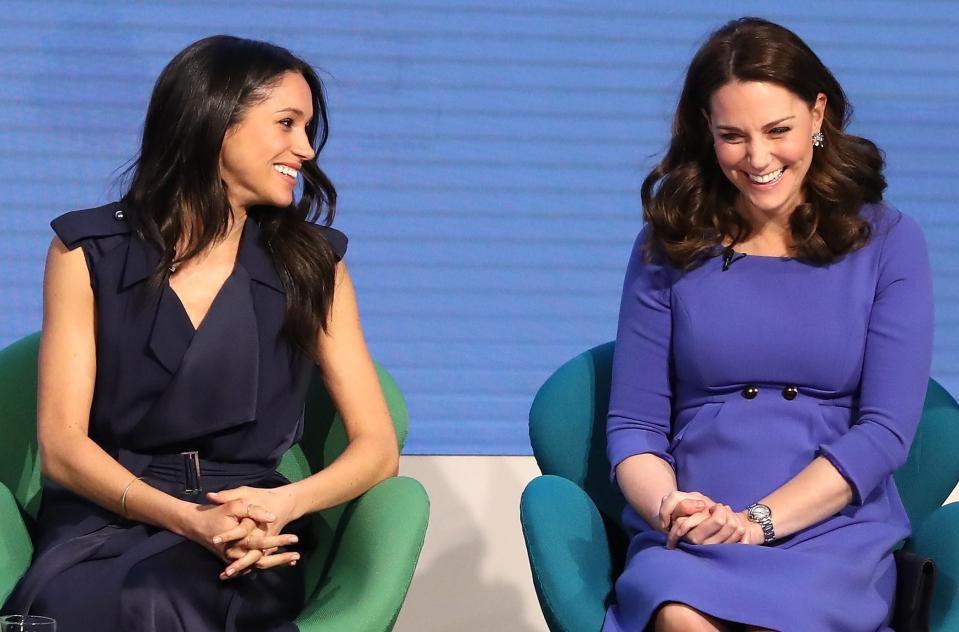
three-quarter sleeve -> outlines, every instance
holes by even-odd
[[[849,431],[831,443],[820,446],[820,451],[851,484],[854,494],[853,504],[862,504],[883,480],[905,463],[921,414],[930,373],[934,319],[931,272],[925,240],[919,225],[909,217],[900,214],[898,222],[877,238],[884,239],[879,257],[878,283],[868,325],[861,378],[858,416]]]
[[[637,237],[627,269],[623,290],[613,362],[610,401],[607,424],[607,452],[614,478],[617,465],[630,456],[646,453],[654,454],[674,466],[673,458],[668,453],[671,412],[670,354],[672,325],[671,308],[671,268],[667,264],[645,261],[643,247],[648,228]]]

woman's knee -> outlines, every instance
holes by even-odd
[[[685,604],[677,602],[668,602],[659,608],[655,617],[655,632],[711,632],[728,630],[721,622]]]

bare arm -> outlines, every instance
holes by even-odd
[[[716,506],[716,502],[699,492],[694,491],[688,492],[678,490],[675,472],[672,466],[660,457],[650,453],[631,456],[620,463],[616,469],[616,477],[628,502],[652,528],[668,533],[678,518],[685,518],[700,512],[708,512]]]
[[[833,465],[825,457],[817,457],[798,474],[759,502],[771,508],[777,539],[788,536],[834,515],[849,504],[853,498],[852,487]],[[763,542],[762,529],[758,524],[750,523],[753,534],[753,542]]]
[[[616,478],[628,502],[648,524],[655,527],[661,524],[660,513],[663,498],[672,492],[677,491],[677,484],[674,470],[667,462],[652,454],[646,453],[630,457],[620,463],[616,469]]]
[[[337,269],[337,283],[327,332],[320,335],[318,357],[325,385],[342,418],[349,441],[347,448],[335,461],[321,471],[290,486],[295,498],[295,515],[302,515],[340,504],[358,496],[380,481],[397,474],[399,454],[395,431],[361,327],[354,286],[345,264],[341,262]]]
[[[121,496],[134,475],[108,454],[88,436],[89,417],[96,378],[96,307],[82,248],[68,250],[58,238],[54,238],[49,249],[45,268],[43,322],[39,358],[38,417],[38,438],[43,475],[80,495],[117,514],[121,513]],[[135,483],[128,491],[126,505],[127,515],[132,519],[164,528],[195,540],[199,537],[196,516],[198,506],[175,498],[144,483]],[[213,534],[221,530],[210,525],[209,538],[203,545],[210,547]]]
[[[852,487],[833,465],[823,457],[817,457],[793,478],[758,502],[769,506],[772,512],[776,539],[784,538],[834,515],[853,500]],[[749,521],[745,509],[736,514],[728,505],[715,505],[710,508],[676,521],[670,531],[667,547],[673,547],[682,537],[695,544],[714,544],[730,542],[742,542],[748,544],[763,544],[764,534],[760,525]]]

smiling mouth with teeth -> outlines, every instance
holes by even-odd
[[[761,176],[755,176],[751,174],[746,174],[751,182],[755,184],[770,184],[779,180],[784,173],[785,167],[782,168]]]
[[[277,172],[295,179],[298,175],[298,171],[295,170],[285,165],[278,164],[274,164],[274,168]]]

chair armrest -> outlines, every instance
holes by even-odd
[[[598,509],[588,495],[574,483],[561,477],[546,475],[532,480],[523,492],[520,505],[520,516],[536,592],[547,623],[552,632],[574,632],[601,629],[605,615],[606,603],[613,589],[612,566],[607,533]]]
[[[374,632],[391,630],[405,598],[425,537],[429,514],[429,499],[422,485],[414,479],[406,477],[394,477],[381,482],[347,506],[342,518],[342,524],[330,558],[310,560],[306,563],[329,565],[319,585],[295,623],[302,632],[311,632],[352,630]]]
[[[907,541],[905,548],[934,560],[936,567],[936,577],[931,616],[931,629],[935,631],[950,632],[959,630],[959,600],[957,600],[957,587],[959,587],[959,540],[956,536],[959,531],[959,503],[952,503],[938,508],[930,514],[914,530],[913,536]]]
[[[4,602],[30,564],[33,552],[32,542],[20,514],[20,510],[14,497],[8,488],[0,482],[0,605]]]

